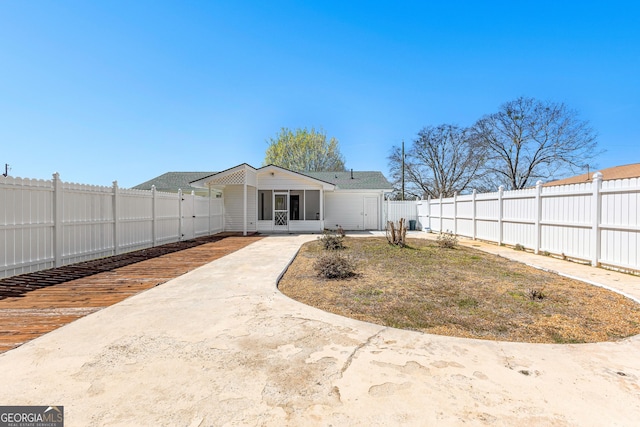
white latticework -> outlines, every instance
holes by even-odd
[[[209,182],[214,185],[240,185],[244,184],[245,178],[245,171],[241,170],[219,177],[215,177]]]
[[[279,226],[283,226],[287,225],[287,212],[285,211],[276,211],[275,214],[274,221],[275,225]]]

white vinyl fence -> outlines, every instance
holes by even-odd
[[[389,221],[396,223],[401,219],[405,219],[407,222],[407,227],[409,227],[409,221],[416,221],[416,229],[422,230],[422,226],[420,223],[418,215],[418,204],[422,202],[418,200],[402,201],[397,201],[387,200],[385,203],[385,224]]]
[[[423,201],[418,204],[418,216],[423,229],[437,232],[448,231],[457,235],[494,242],[498,244],[520,245],[537,253],[548,253],[576,260],[586,261],[595,266],[601,265],[634,272],[640,271],[640,178],[607,181],[603,181],[601,173],[595,173],[593,181],[565,186],[543,187],[540,181],[535,188],[513,191],[500,191],[493,193],[475,194]]]
[[[62,182],[58,174],[54,174],[52,180],[35,180],[0,176],[0,278],[74,263],[217,233],[223,231],[223,199],[203,197],[188,194],[138,190],[120,189],[115,181],[112,188]]]

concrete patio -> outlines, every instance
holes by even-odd
[[[276,289],[277,280],[303,243],[318,238],[313,235],[273,235],[168,282],[78,320],[0,356],[0,401],[4,405],[62,405],[67,426],[115,425],[220,426],[354,426],[424,425],[635,426],[640,418],[640,336],[613,343],[566,345],[530,344],[474,340],[431,335],[383,327],[330,314],[288,299]],[[640,278],[473,241],[462,243],[619,290],[640,299]],[[432,238],[425,233],[414,233],[415,237]]]

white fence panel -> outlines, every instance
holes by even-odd
[[[602,182],[602,174],[596,173],[592,182],[554,187],[543,187],[541,182],[531,189],[482,194],[424,201],[420,207],[421,218],[432,231],[451,231],[463,236],[512,245],[521,245],[537,253],[546,252],[571,259],[589,262],[593,265],[603,265],[628,271],[640,272],[640,178]]]
[[[53,180],[45,181],[0,176],[0,278],[26,273],[154,246],[181,240],[182,219],[180,214],[184,206],[179,194],[150,191],[119,189],[116,182],[112,188],[61,182],[58,174],[54,174]],[[184,200],[191,205],[190,224],[198,236],[222,232],[223,214],[222,199],[211,199],[189,194]]]
[[[211,233],[210,228],[209,214],[210,212],[210,198],[205,198],[198,197],[194,199],[194,235],[197,237],[207,235]]]
[[[53,267],[55,263],[53,240],[54,240],[53,186],[52,181],[35,180],[8,177],[0,177],[0,277],[25,273]]]
[[[640,178],[629,179],[603,182],[601,193],[602,197],[601,222],[601,242],[600,261],[605,264],[639,270],[640,262]]]
[[[106,256],[112,255],[114,248],[114,226],[113,193],[111,188],[68,183],[63,183],[63,208],[62,217],[63,235],[62,264],[70,264]]]
[[[474,237],[474,195],[466,195],[464,196],[457,196],[455,199],[456,206],[455,207],[456,216],[455,221],[455,233],[458,234]]]
[[[155,192],[155,244],[158,245],[175,242],[180,240],[180,207],[178,201],[178,195],[175,193]]]
[[[211,208],[209,218],[211,234],[215,234],[224,230],[224,203],[223,198],[211,198],[210,200]]]
[[[592,183],[585,183],[562,186],[543,188],[541,204],[541,235],[540,250],[572,258],[589,260],[593,249],[591,239],[591,233],[593,224],[592,211],[593,190]]]
[[[386,210],[386,221],[391,221],[396,222],[403,218],[407,221],[414,220],[418,222],[418,210],[417,206],[420,201],[413,200],[403,201],[396,201],[388,200],[385,202]]]
[[[118,235],[120,252],[127,252],[142,249],[153,246],[153,191],[120,189],[118,192],[119,199],[118,208],[118,213],[119,231]]]

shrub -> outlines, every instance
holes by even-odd
[[[441,232],[437,237],[437,241],[438,245],[442,248],[453,249],[458,245],[458,241],[456,236],[452,232],[448,231],[446,232]]]
[[[519,243],[514,246],[514,250],[519,251],[524,251],[525,249],[525,248],[521,243],[520,245]]]
[[[533,288],[529,288],[531,289],[527,289],[525,293],[528,298],[532,301],[542,300],[542,299],[546,298],[546,294],[544,292],[544,288],[539,289]]]
[[[319,276],[331,279],[344,279],[355,275],[355,262],[349,257],[336,252],[323,253],[315,262],[314,266]]]
[[[330,231],[325,230],[322,237],[319,238],[322,243],[324,250],[339,250],[344,248],[344,234],[342,233]]]

